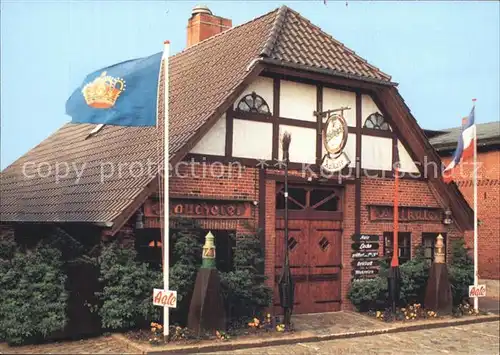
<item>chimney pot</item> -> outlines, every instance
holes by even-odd
[[[191,16],[188,21],[187,32],[187,45],[189,47],[208,38],[220,33],[232,27],[232,20],[213,15],[212,11],[206,5],[197,5],[193,8]]]

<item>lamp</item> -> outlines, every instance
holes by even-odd
[[[142,211],[140,210],[139,209],[136,216],[135,227],[137,229],[143,229],[144,227],[143,217],[144,215]]]
[[[443,222],[443,224],[448,225],[450,225],[452,222],[452,213],[450,209],[448,208],[447,208],[444,213],[445,215]]]

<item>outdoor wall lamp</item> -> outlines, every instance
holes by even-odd
[[[144,215],[142,211],[140,209],[137,213],[136,217],[135,228],[138,229],[143,229],[144,227],[143,217]]]
[[[444,216],[443,224],[448,225],[450,225],[452,222],[452,213],[450,209],[448,208],[447,208],[444,213],[445,217]]]

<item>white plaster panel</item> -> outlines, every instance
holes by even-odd
[[[245,96],[255,91],[256,94],[260,96],[265,100],[269,107],[271,114],[273,111],[273,79],[265,77],[257,77],[254,81],[250,83],[247,87],[234,103],[235,110],[240,100]]]
[[[350,133],[349,132],[347,141],[343,151],[348,157],[350,161],[349,167],[355,167],[356,161],[356,134],[354,133]],[[323,141],[322,144],[322,158],[327,152],[324,146]]]
[[[368,116],[374,113],[378,113],[382,115],[382,113],[379,108],[376,104],[371,97],[371,96],[363,94],[361,100],[362,106],[361,110],[362,124],[363,125]]]
[[[316,160],[316,130],[314,129],[285,125],[279,125],[280,143],[282,135],[287,130],[291,135],[292,140],[291,141],[289,155],[290,153],[290,162],[315,164]],[[279,144],[279,151],[278,155],[279,159],[282,159],[283,155],[281,144]]]
[[[191,153],[225,156],[226,124],[226,116],[227,115],[223,114],[214,125],[202,138],[195,146],[191,151]]]
[[[344,111],[344,115],[343,115],[347,122],[348,126],[356,127],[356,94],[352,92],[337,90],[329,88],[323,88],[323,110],[327,110],[339,108],[343,106],[350,106],[352,109]]]
[[[233,156],[235,157],[246,158],[263,159],[272,160],[272,124],[270,123],[243,120],[235,118],[233,122]]]
[[[400,170],[404,172],[417,172],[419,171],[415,163],[401,141],[398,140],[398,149],[400,164]]]
[[[316,86],[289,81],[281,80],[280,85],[280,117],[303,120],[306,121],[316,121],[316,118],[313,113],[316,109],[316,102],[317,90]]]
[[[362,135],[361,149],[362,169],[387,170],[392,170],[392,138],[374,137],[375,136]]]

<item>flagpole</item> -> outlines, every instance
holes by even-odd
[[[163,180],[163,185],[164,189],[163,194],[164,198],[163,215],[163,287],[166,293],[169,288],[169,133],[169,54],[170,42],[165,40],[164,45],[163,59],[164,69],[164,133],[164,154],[163,171],[164,175]],[[169,330],[169,307],[163,306],[163,317],[164,321],[163,330],[164,340],[168,342]]]
[[[474,285],[477,289],[478,283],[478,216],[477,193],[477,137],[476,126],[474,123],[473,158],[473,171],[474,203]],[[474,309],[477,313],[478,309],[478,297],[474,297]],[[472,99],[475,112],[475,105],[476,99]]]

